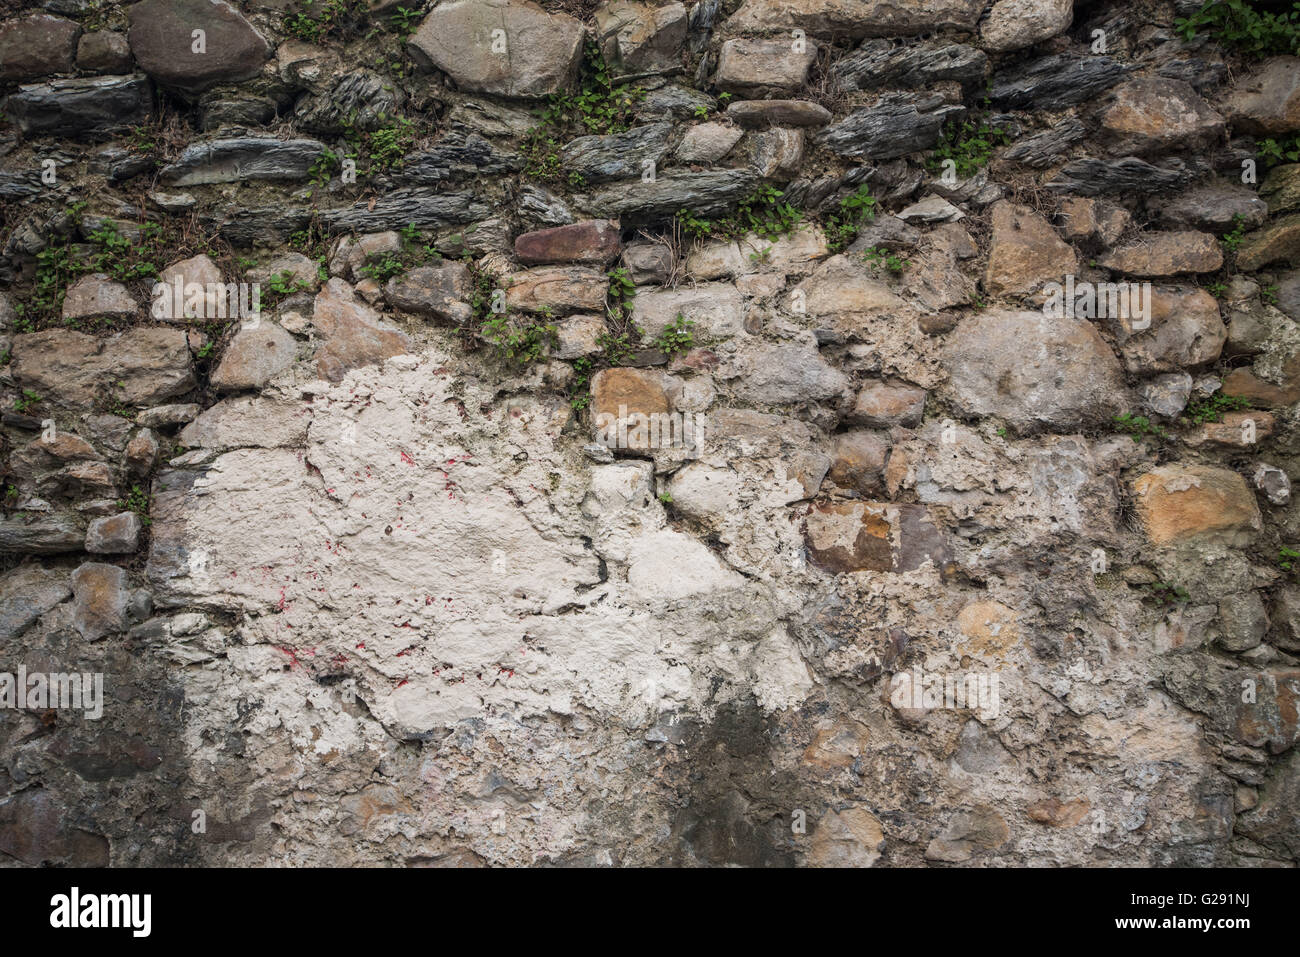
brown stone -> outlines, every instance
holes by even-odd
[[[945,534],[931,521],[928,510],[922,506],[864,502],[814,505],[806,516],[805,539],[810,561],[831,572],[882,571],[900,572],[914,570],[931,560],[944,576],[948,573],[952,558]]]
[[[0,800],[0,851],[15,860],[31,866],[52,865],[67,865],[81,867],[107,867],[110,857],[108,840],[104,836],[79,829],[72,824],[76,814],[61,805],[54,793],[44,787],[32,786]]]
[[[1225,129],[1224,120],[1186,82],[1162,77],[1142,77],[1130,81],[1114,91],[1111,104],[1101,116],[1102,129],[1112,142],[1114,152],[1121,154],[1142,154],[1182,148],[1202,147],[1221,139]]]
[[[714,84],[720,90],[756,99],[772,95],[794,93],[806,83],[809,70],[817,55],[816,43],[805,41],[797,52],[795,42],[788,38],[768,40],[745,38],[736,38],[725,41],[720,50]]]
[[[610,220],[588,220],[522,234],[515,240],[515,253],[520,262],[527,265],[559,264],[564,263],[605,264],[618,257],[621,251],[620,233],[618,223]]]
[[[74,68],[78,37],[81,33],[81,27],[69,20],[43,13],[32,13],[25,17],[0,24],[0,80],[27,80],[55,73],[71,72]]]
[[[816,506],[808,514],[805,537],[810,560],[827,570],[838,573],[861,571],[889,571],[893,569],[892,529],[887,517],[887,506],[861,503]]]
[[[1079,823],[1087,814],[1092,807],[1086,798],[1078,798],[1064,802],[1054,796],[1030,804],[1026,810],[1028,817],[1034,821],[1056,827],[1071,827]]]
[[[317,368],[319,376],[334,382],[339,382],[347,371],[367,365],[379,363],[391,357],[408,353],[412,347],[409,337],[398,329],[381,321],[379,314],[354,296],[352,288],[343,279],[331,278],[316,296],[312,323],[326,339],[317,356]]]
[[[1300,264],[1300,213],[1294,213],[1272,221],[1262,228],[1245,236],[1237,252],[1236,263],[1238,268],[1245,271],[1254,271],[1278,262],[1288,265]]]
[[[1237,82],[1223,103],[1223,109],[1235,129],[1264,137],[1281,135],[1300,129],[1300,57],[1282,56],[1269,59],[1255,72]]]
[[[509,308],[533,312],[548,310],[557,315],[579,312],[603,312],[609,284],[608,279],[602,271],[580,266],[550,266],[521,271],[505,277],[505,302]]]
[[[1109,246],[1118,240],[1131,219],[1131,215],[1121,207],[1111,205],[1095,199],[1082,197],[1069,197],[1061,203],[1060,217],[1063,234],[1071,242]]]
[[[627,368],[612,368],[599,371],[592,379],[592,415],[598,438],[611,422],[629,421],[629,429],[635,428],[635,422],[630,421],[633,416],[648,416],[669,413],[671,408],[664,374],[654,370]]]
[[[920,424],[927,394],[925,389],[895,381],[876,381],[867,383],[860,391],[848,419],[852,424],[884,428],[896,425],[912,427]]]
[[[143,475],[149,473],[158,457],[159,443],[153,431],[146,427],[130,440],[125,451],[128,466],[133,475]]]
[[[1300,669],[1272,669],[1255,673],[1243,673],[1240,681],[1234,682],[1235,720],[1235,731],[1240,741],[1253,747],[1267,747],[1274,754],[1282,753],[1295,745],[1300,738]],[[1245,681],[1249,681],[1254,694],[1254,701],[1242,701]]]
[[[1214,540],[1236,545],[1245,544],[1261,526],[1261,517],[1254,495],[1245,479],[1237,473],[1226,469],[1194,464],[1170,463],[1139,477],[1133,484],[1134,500],[1148,538],[1154,545],[1174,545],[1194,540]]]
[[[126,9],[130,20],[128,39],[132,52],[141,68],[158,82],[188,90],[201,90],[218,83],[247,79],[259,73],[272,52],[271,47],[234,6],[222,0],[143,0]],[[199,50],[192,32],[197,29],[204,30],[204,47]]]
[[[1032,292],[1048,281],[1063,282],[1065,276],[1077,272],[1077,258],[1073,249],[1060,238],[1045,219],[1026,207],[1019,207],[1007,201],[999,201],[992,209],[992,237],[985,279],[985,290],[991,296],[1019,295]]]
[[[74,597],[74,611],[73,624],[84,639],[94,641],[127,628],[128,582],[126,571],[118,566],[88,561],[79,567],[71,574]]]
[[[1204,273],[1217,271],[1223,264],[1222,250],[1213,234],[1195,231],[1145,233],[1136,243],[1117,250],[1100,261],[1100,266],[1127,275],[1141,277],[1162,277],[1188,273]]]
[[[755,128],[771,125],[786,127],[821,127],[831,122],[833,114],[820,104],[803,100],[747,100],[731,103],[725,112],[727,118],[745,128]]]
[[[1193,448],[1208,444],[1228,448],[1253,449],[1273,434],[1276,427],[1276,417],[1267,412],[1252,410],[1224,413],[1220,422],[1202,424],[1184,438]]]
[[[865,807],[856,806],[839,810],[829,809],[816,824],[807,858],[808,865],[819,867],[870,867],[880,859],[884,844],[884,833],[877,819]]]
[[[861,492],[867,492],[879,486],[889,450],[889,442],[879,433],[862,430],[836,435],[831,452],[831,463],[828,474],[829,479],[843,489]]]
[[[1288,406],[1300,400],[1300,367],[1300,356],[1291,358],[1283,369],[1287,374],[1286,383],[1280,386],[1260,378],[1249,368],[1241,367],[1234,369],[1223,378],[1222,389],[1224,394],[1238,396],[1247,400],[1254,406],[1268,408]]]

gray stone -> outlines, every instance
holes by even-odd
[[[1233,87],[1221,105],[1234,129],[1262,137],[1275,137],[1300,130],[1300,56],[1281,56],[1268,59],[1254,72],[1241,78]]]
[[[1086,131],[1083,123],[1071,115],[1057,123],[1053,128],[1017,141],[1003,154],[1006,159],[1025,164],[1035,168],[1045,168],[1054,164],[1066,153],[1071,145],[1083,139]]]
[[[1252,590],[1231,595],[1219,602],[1219,626],[1220,632],[1218,643],[1227,650],[1237,652],[1245,651],[1260,645],[1269,627],[1269,621],[1262,599],[1257,591]]]
[[[470,176],[490,175],[517,171],[523,165],[520,157],[515,153],[500,149],[477,134],[461,130],[451,130],[425,151],[409,154],[405,159],[401,168],[392,176],[395,182],[417,186],[445,183]]]
[[[540,98],[568,88],[576,76],[584,33],[582,23],[564,14],[550,14],[527,0],[456,0],[439,4],[425,19],[408,43],[412,54],[418,61],[447,73],[459,89],[470,92],[490,93],[522,98]]]
[[[292,365],[297,353],[297,344],[289,333],[273,322],[262,320],[254,327],[242,328],[227,345],[220,362],[211,377],[211,384],[220,392],[260,388],[278,374]]]
[[[9,552],[24,554],[53,554],[81,550],[85,540],[85,526],[74,516],[61,514],[37,513],[16,513],[0,517],[0,553]]]
[[[584,136],[570,141],[559,152],[560,161],[566,169],[581,176],[586,184],[596,184],[642,176],[646,161],[658,165],[667,152],[669,138],[673,130],[672,123],[664,122],[635,128],[617,134]]]
[[[196,404],[189,403],[159,406],[141,411],[136,415],[136,423],[141,426],[149,428],[161,428],[169,426],[188,423],[198,416],[201,408]]]
[[[1006,52],[1024,48],[1059,35],[1071,25],[1073,13],[1074,0],[996,0],[980,25],[980,35],[985,47],[993,52]]]
[[[688,129],[674,152],[675,157],[685,163],[712,163],[724,157],[735,145],[744,133],[739,127],[723,123],[710,122],[697,125]]]
[[[722,45],[713,82],[717,89],[750,98],[785,95],[797,92],[806,83],[809,70],[817,55],[816,44],[806,40],[796,52],[796,44],[787,38],[770,40],[737,38],[728,40]]]
[[[876,105],[856,111],[816,135],[817,141],[839,155],[883,159],[898,157],[933,147],[937,144],[947,114],[941,97],[892,93],[884,95]]]
[[[623,263],[635,284],[660,284],[666,282],[671,274],[673,258],[671,249],[664,243],[645,242],[629,245],[623,249]]]
[[[66,79],[24,86],[4,100],[4,113],[16,123],[25,137],[40,135],[78,137],[90,139],[105,138],[145,120],[153,110],[153,101],[148,80],[141,76],[112,76],[106,77]],[[141,160],[143,166],[147,169],[148,161]]]
[[[819,104],[802,100],[749,100],[734,102],[728,106],[724,117],[746,128],[759,128],[769,125],[788,127],[821,127],[830,123],[833,117],[829,110]]]
[[[635,119],[644,124],[660,122],[666,119],[685,119],[700,115],[701,111],[712,112],[718,107],[715,98],[701,91],[672,84],[649,91],[632,106]]]
[[[887,2],[864,0],[746,0],[728,22],[728,29],[737,32],[779,32],[787,34],[794,29],[804,30],[808,35],[826,39],[902,36],[912,36],[947,31],[973,32],[985,5],[983,0],[894,0]]]
[[[1293,320],[1300,323],[1300,271],[1292,271],[1280,281],[1277,292],[1277,308]]]
[[[1216,182],[1195,187],[1153,204],[1155,216],[1163,226],[1191,230],[1202,230],[1223,234],[1235,228],[1239,220],[1248,229],[1261,225],[1266,221],[1269,211],[1268,206],[1252,188],[1230,182]]]
[[[161,170],[162,179],[173,186],[186,186],[235,182],[248,180],[293,181],[306,179],[312,166],[325,150],[324,144],[308,139],[282,140],[271,137],[237,137],[194,143],[187,146],[175,163]]]
[[[539,226],[554,226],[572,224],[577,218],[568,207],[563,199],[550,191],[532,184],[522,184],[516,202],[516,207],[521,217],[530,222]]]
[[[1020,433],[1046,428],[1060,430],[1105,423],[1128,406],[1123,374],[1117,359],[1091,322],[1046,316],[1041,312],[990,310],[963,320],[945,342],[942,361],[950,376],[949,389],[957,409],[970,416],[999,416]]]
[[[1089,196],[1108,194],[1146,194],[1172,191],[1185,186],[1195,178],[1196,172],[1177,159],[1166,159],[1156,166],[1133,156],[1115,160],[1086,158],[1069,162],[1045,188],[1060,192]]]
[[[679,210],[686,209],[700,216],[718,215],[735,203],[752,193],[760,180],[751,169],[728,169],[691,173],[665,173],[652,182],[632,182],[586,197],[579,202],[583,208],[602,211],[604,215],[618,217],[628,222],[641,222],[669,218]]]
[[[367,132],[382,128],[400,111],[404,98],[398,87],[386,78],[366,70],[358,70],[341,75],[326,94],[305,96],[295,112],[299,126],[306,131],[320,135],[334,135],[346,129]]]
[[[143,526],[139,516],[134,512],[129,511],[92,520],[87,529],[85,549],[92,554],[128,554],[136,551]]]
[[[688,19],[686,7],[679,1],[661,5],[616,0],[598,8],[595,14],[596,36],[606,61],[615,75],[640,74],[670,70],[681,66],[681,50],[687,39]]]
[[[988,59],[984,52],[967,45],[935,41],[897,45],[887,39],[872,39],[863,42],[856,50],[842,57],[831,66],[831,74],[835,88],[844,92],[885,88],[924,88],[938,82],[950,81],[971,84],[983,79],[987,71]]]
[[[97,273],[80,279],[67,290],[62,311],[63,320],[72,321],[95,317],[129,317],[135,315],[139,307],[124,285],[111,281],[106,275]]]
[[[1145,410],[1152,414],[1168,419],[1173,419],[1183,411],[1190,397],[1193,383],[1192,375],[1185,372],[1176,372],[1157,376],[1139,387],[1139,392]]]
[[[437,266],[424,266],[410,270],[404,276],[391,278],[385,287],[384,296],[389,305],[396,310],[429,316],[442,321],[460,324],[469,320],[472,315],[471,300],[474,294],[473,279],[467,266],[458,262],[448,262]]]
[[[5,643],[18,636],[39,617],[52,609],[73,594],[66,573],[36,565],[23,565],[0,575],[0,643]]]
[[[1007,108],[1055,111],[1094,99],[1118,82],[1128,70],[1124,65],[1107,56],[1057,54],[1019,64],[995,75],[989,96],[996,105]]]
[[[1270,503],[1279,506],[1287,505],[1291,498],[1291,485],[1287,473],[1280,468],[1261,462],[1256,468],[1253,477],[1256,488],[1263,492]]]
[[[828,364],[813,344],[753,342],[739,350],[720,367],[717,374],[720,379],[729,380],[735,396],[743,401],[779,406],[806,402],[830,402],[836,405],[847,397],[850,385],[844,373]]]

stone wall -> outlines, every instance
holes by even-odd
[[[1295,406],[1300,399],[1300,59],[1247,53],[1175,27],[1198,3],[1047,0],[553,0],[316,0],[34,0],[0,4],[0,423],[0,672],[103,674],[103,715],[0,693],[0,857],[6,864],[763,865],[1282,865],[1300,858],[1297,698],[1300,692],[1300,519],[1287,476],[1300,466]],[[637,431],[651,415],[696,429],[683,444]]]

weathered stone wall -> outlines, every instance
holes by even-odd
[[[1174,28],[1198,3],[1045,0],[707,0],[683,2],[294,0],[34,0],[0,5],[0,399],[0,672],[103,674],[103,717],[29,698],[0,708],[0,860],[10,864],[1283,865],[1300,859],[1297,697],[1300,693],[1300,519],[1287,476],[1300,466],[1300,163],[1300,59],[1244,54]],[[1151,283],[1132,315],[1052,307],[1068,288]],[[695,423],[695,448],[608,433],[620,410]],[[973,703],[907,695],[904,680],[971,679],[997,694]],[[258,285],[261,318],[231,317],[223,283]]]

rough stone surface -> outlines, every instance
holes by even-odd
[[[394,309],[433,317],[446,322],[461,323],[469,319],[472,314],[471,300],[473,293],[473,280],[468,267],[461,263],[446,262],[440,265],[419,267],[389,281],[385,287],[384,295],[387,302]]]
[[[81,28],[73,21],[43,13],[32,13],[27,16],[0,24],[0,78],[8,80],[26,80],[58,73],[72,72]]]
[[[1234,126],[1244,132],[1265,136],[1275,136],[1300,130],[1300,57],[1284,56],[1269,59],[1257,70],[1239,80],[1228,93],[1222,104],[1223,110]]]
[[[1135,243],[1118,249],[1100,261],[1102,266],[1128,276],[1145,277],[1168,277],[1181,274],[1214,272],[1223,264],[1223,254],[1214,236],[1207,233],[1188,231],[1151,233],[1144,235]]]
[[[1105,421],[1124,409],[1124,382],[1118,361],[1094,327],[1087,321],[1049,317],[1037,312],[992,311],[962,320],[945,345],[944,359],[954,400],[967,415],[997,415],[1022,432],[1037,428],[1068,429]]]
[[[788,40],[760,40],[732,39],[724,43],[719,54],[717,71],[713,83],[719,90],[751,98],[795,93],[807,80],[809,70],[817,55],[817,46],[813,43],[806,43],[797,51],[796,45]]]
[[[412,52],[448,75],[459,88],[466,91],[536,99],[568,88],[576,77],[584,31],[580,22],[564,14],[551,14],[527,0],[457,0],[438,5],[424,20],[409,41]]]
[[[241,329],[226,347],[221,361],[213,372],[210,381],[217,390],[224,392],[261,387],[293,363],[298,348],[293,337],[280,326],[270,321],[262,321],[253,326]]]
[[[142,69],[160,83],[186,89],[201,90],[218,83],[246,79],[257,74],[273,51],[265,39],[244,17],[236,7],[222,0],[142,0],[129,8],[130,26],[128,37],[132,53]],[[203,30],[203,42],[201,50],[194,35],[195,30]]]
[[[1253,495],[1243,477],[1225,469],[1194,465],[1167,465],[1139,477],[1133,484],[1135,500],[1147,537],[1155,545],[1174,545],[1198,538],[1237,540],[1249,536],[1260,527],[1260,514]]]
[[[520,262],[529,265],[564,263],[584,263],[597,264],[606,263],[618,257],[621,249],[620,232],[616,222],[602,220],[581,222],[523,234],[515,240],[515,253]]]
[[[1073,0],[996,0],[980,25],[980,35],[985,47],[991,51],[1000,52],[1021,49],[1058,35],[1070,26],[1073,16]]]
[[[1300,163],[1288,161],[1296,72],[1290,57],[1254,58],[1202,30],[1189,42],[1172,26],[1196,1],[1139,7],[1118,0],[454,0],[303,5],[289,0],[11,0],[0,22],[0,207],[0,668],[104,674],[104,714],[94,721],[33,705],[0,718],[0,860],[18,866],[297,867],[1294,867],[1299,859],[1300,578],[1288,557],[1300,544],[1291,476],[1300,473]],[[154,282],[261,284],[259,318],[192,315],[155,314]],[[1109,290],[1149,281],[1151,312],[1109,310]],[[1094,292],[1055,319],[1054,282]]]
[[[142,528],[141,520],[135,512],[126,512],[115,515],[98,518],[90,522],[87,529],[85,550],[92,554],[129,554],[137,549]]]

